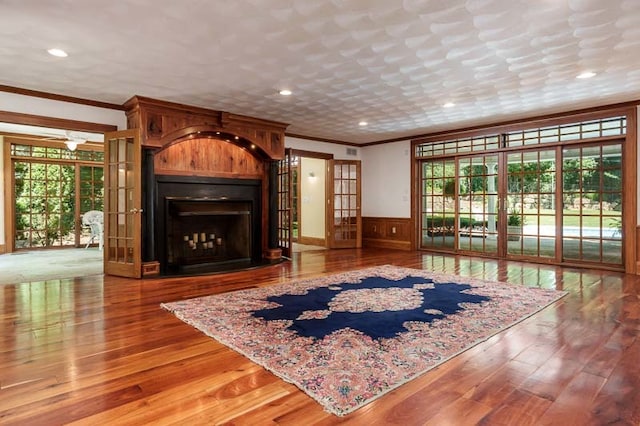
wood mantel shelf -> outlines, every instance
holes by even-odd
[[[141,129],[141,140],[143,146],[150,147],[163,148],[175,142],[190,136],[203,133],[218,132],[244,139],[254,145],[270,159],[277,160],[284,158],[284,134],[288,124],[220,111],[159,100],[138,96],[134,96],[124,104],[127,117],[127,127]]]

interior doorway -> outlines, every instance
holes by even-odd
[[[83,213],[93,209],[100,210],[102,204],[103,138],[102,131],[114,127],[73,122],[68,129],[47,126],[51,124],[64,125],[66,120],[42,118],[42,126],[1,122],[0,127],[0,148],[2,152],[0,164],[2,187],[0,247],[0,274],[3,278],[1,283],[17,283],[79,277],[103,273],[103,256],[97,237],[87,246],[91,239],[91,229],[83,226],[81,218]],[[38,267],[20,267],[24,264]]]
[[[293,242],[298,243],[294,247],[294,252],[312,248],[325,248],[326,244],[325,236],[326,232],[326,159],[300,156],[294,169],[293,180],[294,191],[293,196],[293,209],[294,215],[293,230]]]
[[[289,257],[292,253],[304,251],[322,250],[327,248],[326,233],[327,202],[328,190],[327,184],[328,178],[327,172],[328,166],[327,162],[333,158],[332,154],[292,149],[288,148],[285,152],[285,159],[278,162],[277,169],[278,201],[278,241],[285,257]]]

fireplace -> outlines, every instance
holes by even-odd
[[[244,269],[264,263],[261,252],[262,182],[258,180],[176,176],[166,176],[158,175],[156,179],[156,217],[154,222],[156,254],[160,262],[162,275],[186,275],[201,274],[238,269]]]
[[[176,271],[187,270],[195,265],[199,269],[206,266],[225,263],[244,262],[251,260],[251,203],[246,201],[235,202],[222,199],[216,200],[193,198],[181,198],[167,197],[167,227],[166,242],[167,268]]]

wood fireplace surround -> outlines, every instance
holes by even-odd
[[[284,158],[284,134],[287,124],[136,96],[125,103],[128,129],[139,129],[141,141],[142,194],[144,213],[142,217],[142,275],[165,275],[203,273],[246,267],[277,261],[280,257],[275,229],[277,228],[275,162]],[[246,236],[232,235],[244,232]]]

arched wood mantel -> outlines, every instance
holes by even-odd
[[[141,142],[143,147],[164,148],[168,145],[192,136],[197,137],[198,133],[215,135],[217,131],[229,137],[231,142],[240,145],[244,142],[250,147],[252,143],[265,159],[278,160],[284,158],[284,134],[287,124],[219,111],[152,99],[139,96],[134,96],[124,104],[127,117],[127,128],[137,128],[141,130]]]
[[[191,126],[169,133],[160,140],[161,150],[165,150],[175,144],[193,140],[206,138],[220,140],[237,146],[245,150],[261,160],[270,160],[274,159],[266,152],[260,146],[257,141],[219,129],[219,127],[210,125],[200,125],[198,126]]]

